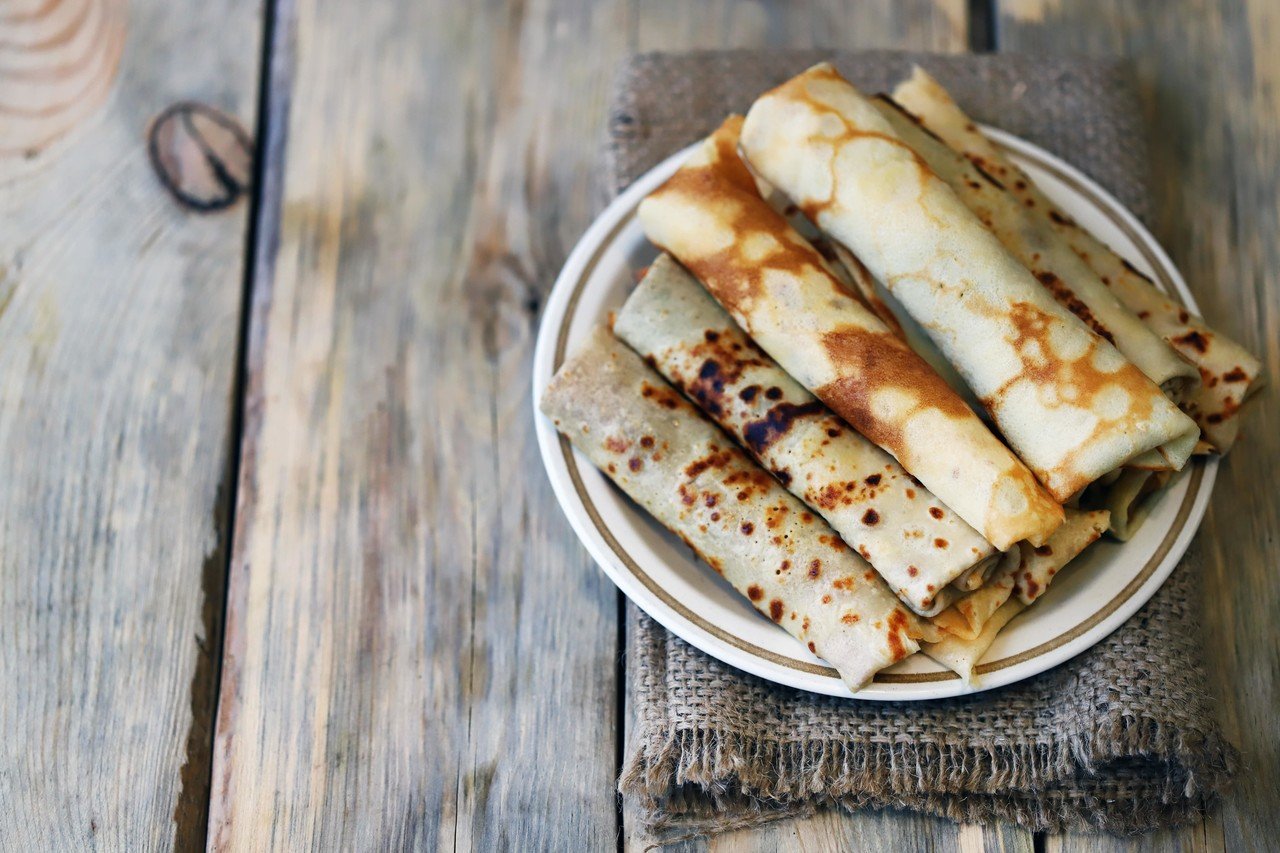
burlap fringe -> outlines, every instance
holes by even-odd
[[[656,840],[666,843],[683,838],[763,825],[771,821],[806,814],[818,806],[836,805],[849,809],[892,807],[917,810],[962,822],[1011,821],[1036,832],[1087,829],[1126,834],[1185,823],[1202,815],[1226,789],[1239,759],[1234,748],[1214,732],[1195,743],[1151,721],[1120,715],[1101,720],[1093,731],[1057,736],[1053,743],[997,744],[982,748],[952,744],[925,744],[923,750],[910,743],[823,741],[802,743],[744,738],[740,735],[702,730],[639,735],[644,748],[633,752],[618,782],[621,793],[638,798],[643,829]],[[1107,775],[1091,782],[1105,766]]]

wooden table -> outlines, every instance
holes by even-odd
[[[598,167],[612,70],[632,51],[748,46],[891,47],[1081,53],[1132,59],[1147,98],[1158,193],[1158,229],[1211,320],[1263,355],[1269,375],[1280,376],[1280,170],[1280,10],[1274,0],[828,2],[449,0],[0,0],[0,783],[0,849],[323,848],[642,849],[613,791],[625,725],[619,595],[576,542],[541,471],[531,426],[529,365],[540,307],[565,254],[607,198]],[[1276,581],[1280,407],[1270,391],[1249,412],[1246,437],[1225,466],[1194,552],[1209,579],[1205,611],[1213,687],[1224,723],[1245,757],[1237,789],[1218,816],[1189,829],[1127,840],[964,826],[900,813],[831,814],[686,846],[690,849],[1266,849],[1280,842],[1280,585]],[[213,105],[257,132],[255,188],[220,213],[185,208],[159,183],[147,155],[148,121],[186,99]]]

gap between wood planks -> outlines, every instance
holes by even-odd
[[[249,381],[249,361],[256,285],[271,275],[278,236],[284,148],[292,67],[287,30],[294,0],[267,0],[263,7],[255,121],[253,179],[247,195],[249,204],[231,406],[227,461],[215,500],[214,524],[218,542],[202,566],[202,626],[205,638],[190,688],[192,721],[188,736],[180,791],[175,811],[175,850],[206,849],[212,791],[213,748],[219,709],[229,577],[239,492],[245,403]]]

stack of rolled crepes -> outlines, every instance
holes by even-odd
[[[1168,482],[1198,448],[1224,450],[1235,435],[1239,404],[1259,380],[1258,361],[1166,300],[1151,284],[1052,206],[921,71],[890,98],[867,99],[828,65],[819,65],[759,98],[744,119],[732,115],[638,211],[647,237],[663,251],[614,320],[561,368],[542,398],[542,409],[582,452],[771,619],[833,665],[854,692],[885,667],[919,650],[968,679],[1002,627],[1042,595],[1057,573],[1105,532],[1129,536],[1150,493]],[[954,389],[902,333],[906,316],[928,336],[925,345],[968,387]],[[835,251],[821,252],[786,217],[791,208],[803,213]],[[1192,358],[1183,344],[1192,331],[1205,343]],[[877,297],[873,278],[894,298],[896,310]],[[998,434],[965,402],[976,398]]]

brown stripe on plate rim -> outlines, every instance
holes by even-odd
[[[595,528],[621,562],[642,585],[683,618],[720,640],[761,659],[795,670],[840,680],[837,671],[833,668],[779,654],[763,648],[710,622],[678,601],[644,571],[612,534],[586,490],[569,441],[562,434],[559,438],[560,447],[575,490]],[[1202,482],[1204,465],[1196,460],[1187,493],[1167,534],[1140,572],[1109,602],[1085,620],[1054,638],[1021,653],[978,665],[975,674],[986,674],[1030,661],[1076,639],[1110,616],[1144,585],[1167,555],[1190,514]],[[1170,280],[1162,264],[1147,245],[1147,240],[1093,194],[1091,190],[1049,160],[1042,159],[1038,151],[1016,151],[1013,155],[1033,162],[1093,204],[1137,247],[1160,282],[1163,293],[1182,306],[1182,297]],[[558,334],[553,368],[556,372],[563,363],[567,345],[567,339],[585,284],[591,277],[604,251],[636,216],[634,207],[624,215],[597,246],[574,285]],[[960,677],[953,671],[932,673],[882,673],[875,675],[874,683],[909,684],[955,680]],[[1008,151],[1008,147],[998,142],[998,146]]]

